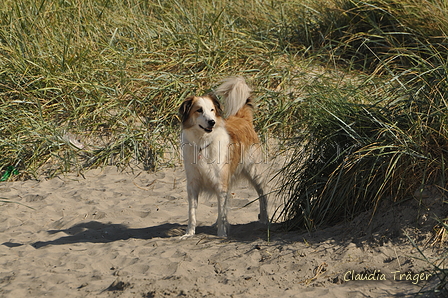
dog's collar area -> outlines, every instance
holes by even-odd
[[[200,129],[201,128],[208,133],[212,132],[212,129],[206,128],[205,128],[199,124]]]

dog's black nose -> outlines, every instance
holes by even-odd
[[[215,124],[215,120],[209,120],[208,123],[210,127],[213,127]]]

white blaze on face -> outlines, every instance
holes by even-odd
[[[212,128],[213,126],[214,125],[209,125],[212,119],[215,123],[216,121],[216,113],[215,106],[210,98],[206,97],[199,97],[196,101],[193,112],[196,114],[196,120],[198,125],[202,126],[202,128]]]

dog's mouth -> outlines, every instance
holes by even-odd
[[[204,131],[208,133],[212,132],[213,128],[214,127],[208,128],[204,128],[204,127],[200,125],[198,126],[204,130]]]

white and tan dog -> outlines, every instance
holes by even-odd
[[[218,236],[227,236],[229,232],[229,224],[227,218],[227,211],[231,185],[241,178],[247,179],[254,187],[259,195],[260,211],[259,218],[262,223],[268,223],[267,204],[267,199],[264,189],[264,180],[257,166],[262,160],[261,146],[253,125],[253,108],[250,96],[251,90],[241,77],[227,79],[217,88],[216,93],[224,98],[225,118],[219,101],[214,94],[208,94],[204,96],[191,96],[185,99],[179,109],[182,123],[182,148],[187,180],[187,187],[189,207],[189,218],[187,232],[182,238],[195,235],[196,221],[196,211],[198,204],[198,196],[202,193],[215,194],[218,199],[218,217],[217,222]]]

